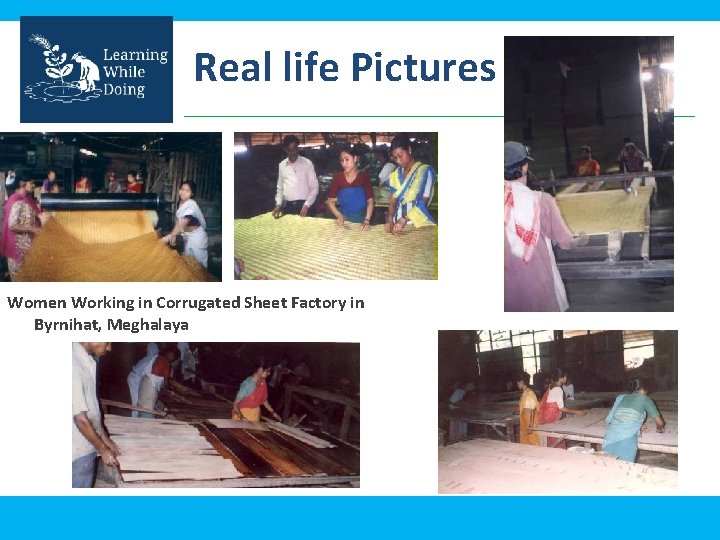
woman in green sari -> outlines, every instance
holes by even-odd
[[[628,389],[631,393],[621,395],[617,397],[613,406],[606,419],[608,426],[603,443],[603,450],[625,461],[634,462],[637,454],[638,434],[643,427],[647,417],[653,418],[657,432],[662,433],[665,428],[665,423],[653,401],[647,394],[647,386],[642,379],[632,379],[628,384]]]

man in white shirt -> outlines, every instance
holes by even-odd
[[[313,164],[310,160],[299,155],[299,139],[294,135],[288,135],[283,140],[283,147],[288,157],[279,164],[277,187],[275,201],[276,205],[272,213],[274,218],[279,218],[281,213],[290,214],[298,214],[302,217],[306,217],[315,201],[319,191],[319,185]]]
[[[382,150],[378,156],[378,160],[382,168],[378,174],[378,181],[380,186],[386,186],[388,183],[390,174],[396,169],[396,165],[390,161],[386,150]]]
[[[73,386],[72,401],[73,417],[72,450],[72,487],[93,487],[95,477],[96,459],[99,454],[105,464],[109,466],[119,466],[116,456],[120,454],[119,448],[110,438],[103,426],[96,389],[97,360],[111,349],[111,344],[104,342],[74,342],[72,346],[72,382]]]

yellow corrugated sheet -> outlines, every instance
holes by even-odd
[[[437,227],[410,229],[397,236],[386,233],[381,225],[374,226],[368,231],[361,231],[359,224],[350,224],[348,228],[339,228],[333,219],[309,218],[287,215],[275,220],[270,213],[248,219],[235,220],[235,257],[243,259],[246,271],[242,278],[252,279],[259,277],[293,280],[308,279],[402,279],[437,279]]]
[[[45,224],[38,233],[18,275],[18,281],[65,281],[72,282],[91,281],[95,282],[214,281],[213,276],[192,257],[183,257],[159,241],[146,212],[142,211],[133,212],[117,211],[108,212],[96,211],[92,212],[59,212]]]
[[[57,222],[72,236],[83,243],[100,244],[106,244],[124,241],[153,232],[154,228],[147,213],[143,211],[123,210],[116,211],[73,211],[57,212],[53,214]]]
[[[606,234],[611,231],[634,232],[644,232],[647,224],[647,211],[654,188],[643,186],[638,189],[636,193],[628,194],[623,190],[611,190],[585,193],[567,194],[560,194],[555,198],[563,218],[572,232],[577,234],[583,231],[589,234]]]

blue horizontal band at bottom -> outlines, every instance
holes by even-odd
[[[258,496],[64,497],[0,497],[0,516],[4,538],[53,538],[70,533],[74,535],[124,539],[149,536],[157,538],[233,538],[259,534],[264,538],[286,537],[343,538],[484,538],[498,534],[497,538],[510,538],[518,534],[572,536],[582,538],[639,536],[647,539],[707,537],[716,527],[716,516],[720,508],[720,497],[490,497],[456,496],[419,497],[328,496],[329,490],[318,496]]]

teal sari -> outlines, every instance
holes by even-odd
[[[603,442],[603,451],[607,452],[624,461],[634,462],[637,454],[638,435],[646,419],[647,413],[655,410],[655,416],[660,415],[649,397],[643,396],[649,403],[646,410],[637,410],[637,408],[628,406],[631,402],[639,400],[635,394],[622,394],[616,398],[614,404],[605,421],[609,424]],[[623,401],[627,399],[626,406],[623,406]]]

